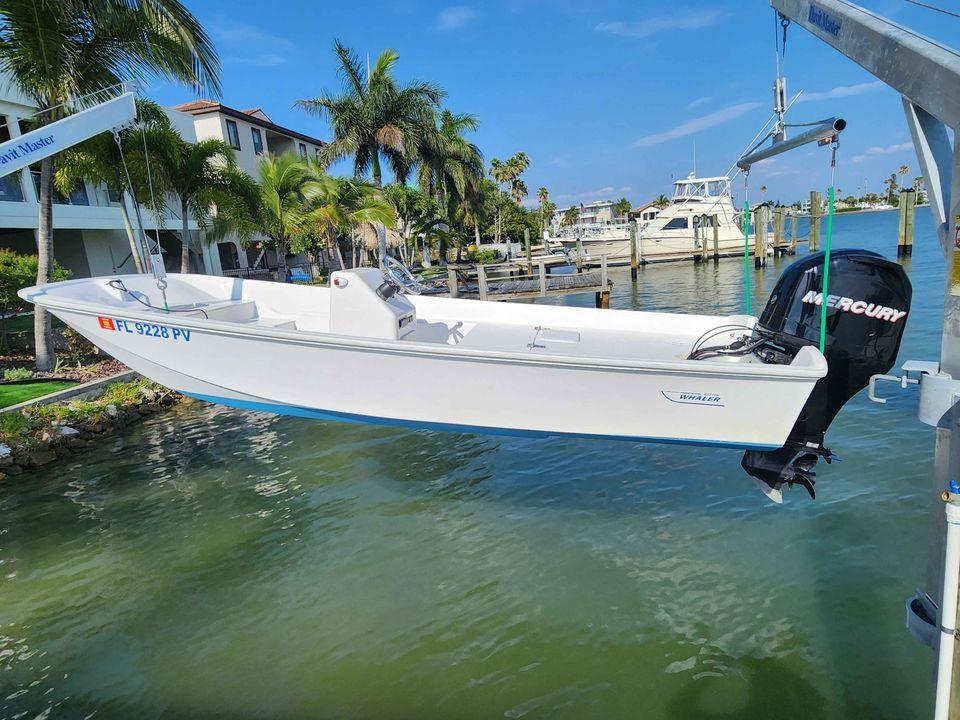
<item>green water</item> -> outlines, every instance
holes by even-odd
[[[903,629],[903,601],[924,582],[933,434],[915,420],[915,399],[895,398],[882,407],[860,396],[841,413],[827,439],[845,461],[820,471],[816,502],[797,488],[781,508],[769,504],[740,469],[736,451],[565,439],[520,439],[413,431],[282,418],[195,404],[150,419],[123,438],[111,439],[79,461],[0,486],[0,718],[674,718],[922,718],[931,714],[931,654]],[[625,271],[613,271],[616,308],[734,312],[741,302],[742,266],[736,259],[698,268],[687,265],[646,269],[634,290]],[[916,295],[902,358],[936,357],[943,271],[926,209],[918,211],[918,244],[909,267]],[[895,251],[896,213],[838,216],[835,243]],[[458,391],[422,377],[390,379],[422,385],[424,397]],[[304,375],[303,382],[371,383],[345,367],[337,379]],[[772,267],[754,276],[759,305],[779,272]]]

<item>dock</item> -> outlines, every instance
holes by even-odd
[[[600,269],[595,271],[550,274],[544,260],[534,261],[535,271],[528,271],[525,264],[515,262],[473,266],[453,265],[447,267],[449,297],[474,298],[487,301],[503,301],[571,294],[594,293],[597,308],[608,308],[612,283],[608,276],[608,267],[605,255],[601,260]]]

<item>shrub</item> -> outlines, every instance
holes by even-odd
[[[499,254],[494,249],[479,249],[467,255],[467,259],[471,262],[479,264],[491,264],[500,262]]]
[[[33,377],[33,372],[26,368],[10,368],[3,371],[3,379],[6,381],[17,381],[29,379]]]
[[[27,309],[28,304],[17,295],[17,291],[35,283],[38,265],[38,259],[36,255],[21,255],[10,250],[0,249],[0,347],[7,349],[6,319],[11,315]],[[53,280],[58,281],[70,278],[70,272],[55,263],[54,267]]]

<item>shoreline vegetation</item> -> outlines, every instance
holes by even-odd
[[[93,399],[73,400],[42,405],[34,404],[20,410],[0,413],[0,481],[69,457],[95,445],[98,438],[108,436],[137,422],[141,419],[184,400],[182,396],[142,377],[130,381],[108,385],[99,396]]]

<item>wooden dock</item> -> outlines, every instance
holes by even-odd
[[[536,270],[532,272],[524,272],[525,268],[515,263],[471,266],[448,266],[448,288],[451,297],[462,297],[493,301],[501,301],[593,292],[597,308],[609,308],[611,283],[608,276],[606,258],[603,256],[599,271],[549,274],[545,261],[535,262]],[[507,272],[505,277],[495,276]]]

